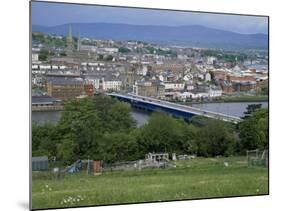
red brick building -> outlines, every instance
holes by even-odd
[[[84,84],[84,90],[86,95],[88,96],[92,96],[94,92],[94,88],[93,84],[89,84],[91,83],[87,84]]]

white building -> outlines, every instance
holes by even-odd
[[[114,80],[105,80],[103,77],[102,79],[102,89],[105,91],[109,90],[120,91],[122,85],[122,81]]]
[[[37,62],[39,59],[39,54],[37,53],[32,53],[32,62]]]
[[[97,47],[92,45],[80,45],[79,50],[83,51],[87,51],[96,52],[97,51]]]
[[[205,76],[205,81],[208,81],[206,82],[211,81],[211,74],[210,73],[206,73]]]
[[[182,99],[196,99],[207,98],[209,97],[209,93],[207,92],[195,92],[187,91],[189,92],[184,92],[179,94],[178,97]]]
[[[193,79],[193,75],[192,74],[188,74],[184,76],[183,80],[186,81],[191,81]]]
[[[180,93],[177,93],[177,97],[183,100],[188,99],[195,99],[208,98],[212,98],[221,97],[222,95],[222,90],[220,88],[214,87],[210,87],[209,90],[203,91],[205,90],[188,91]]]
[[[101,50],[108,53],[117,53],[118,52],[118,48],[103,48],[99,49]]]
[[[186,90],[189,91],[193,90],[194,89],[194,85],[192,84],[187,84],[186,86]]]
[[[143,66],[137,70],[137,74],[140,75],[145,76],[147,73],[148,69],[146,65]]]
[[[42,65],[44,64],[40,65],[40,70],[46,70],[51,69],[51,65]]]
[[[221,97],[222,95],[222,90],[218,88],[210,88],[209,93],[209,97],[212,98]]]
[[[99,90],[100,88],[100,79],[96,78],[87,78],[86,81],[91,84],[92,84],[95,90]]]
[[[165,90],[184,90],[184,88],[185,84],[182,82],[164,82]]]
[[[217,57],[209,56],[207,58],[207,64],[212,65],[210,64],[214,64],[214,63],[217,59],[215,58]]]

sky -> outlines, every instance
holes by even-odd
[[[236,15],[214,14],[209,13],[187,12],[169,11],[161,10],[141,9],[99,6],[89,5],[68,4],[41,2],[32,2],[31,14],[32,18],[32,24],[35,24],[45,26],[52,26],[71,23],[92,23],[96,22],[113,23],[121,23],[139,25],[164,25],[173,26],[194,25],[198,25],[245,34],[263,33],[268,34],[268,21],[267,17],[248,16]]]

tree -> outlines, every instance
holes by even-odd
[[[245,150],[260,149],[264,149],[268,148],[268,142],[269,138],[268,133],[268,109],[264,108],[263,108],[256,111],[250,116],[240,123],[238,127],[239,128],[240,146],[240,150],[244,152]]]
[[[47,123],[48,124],[43,125],[39,125],[35,124],[32,125],[32,155],[35,156],[41,156],[45,155],[49,157],[57,156],[56,155],[57,152],[56,145],[59,142],[61,137],[60,134],[56,125]]]
[[[41,49],[39,53],[39,60],[44,61],[46,61],[47,57],[48,59],[49,51],[46,49]]]
[[[59,56],[64,57],[68,55],[64,52],[63,52],[59,54],[61,55]]]
[[[191,148],[187,142],[191,139],[189,135],[193,138],[192,135],[188,134],[188,129],[190,132],[193,128],[188,128],[186,123],[182,120],[176,119],[166,114],[160,113],[153,113],[148,123],[141,128],[139,133],[137,137],[138,144],[141,151],[143,155],[150,152],[165,152],[172,153],[174,152],[179,153],[183,153],[184,149],[185,151],[191,150]]]
[[[260,93],[264,95],[269,95],[269,89],[268,84],[263,86],[262,85]]]
[[[133,134],[132,133],[120,132],[117,132],[113,133],[107,133],[104,135],[102,140],[100,144],[102,159],[104,162],[108,163],[112,163],[118,161],[124,161],[140,159],[138,152],[138,146],[135,138]]]
[[[207,117],[196,115],[192,117],[190,121],[191,124],[197,127],[202,127],[208,125],[209,123],[212,119],[211,119]]]
[[[199,129],[194,126],[195,125],[189,124],[190,125],[185,124],[185,127],[183,131],[183,140],[182,138],[180,149],[181,149],[183,153],[192,154],[197,154],[198,152],[198,133]]]
[[[209,73],[211,77],[211,81],[214,81],[215,79],[215,75],[213,71],[209,71]]]
[[[135,121],[130,114],[131,109],[129,105],[125,103],[121,102],[116,102],[111,108],[108,112],[109,115],[111,120],[111,124],[112,130],[118,131],[121,130],[125,130],[130,128],[135,127],[136,123]]]
[[[108,55],[104,57],[104,60],[107,61],[112,61],[113,60],[113,56],[112,55]]]
[[[58,126],[63,137],[67,140],[65,144],[61,145],[57,150],[64,150],[64,145],[70,145],[74,147],[72,150],[73,156],[80,159],[86,159],[88,156],[92,159],[102,159],[102,142],[104,139],[104,134],[118,132],[128,132],[135,127],[135,122],[132,117],[130,112],[130,108],[127,103],[120,102],[108,96],[96,95],[96,96],[79,99],[74,99],[65,103],[64,109]],[[60,152],[61,158],[70,160],[68,155],[70,152]]]
[[[64,163],[65,164],[69,165],[75,161],[79,158],[74,152],[75,148],[77,145],[71,137],[65,136],[61,143],[57,144],[58,155],[57,153],[57,155],[59,160],[62,160]]]
[[[261,108],[262,105],[260,104],[249,104],[246,109],[248,110],[245,112],[244,111],[245,116],[243,118],[245,119],[251,116],[251,114],[255,112],[256,111]]]
[[[125,47],[119,47],[118,50],[120,53],[126,53],[130,52],[130,49],[129,49]]]
[[[233,154],[234,146],[235,142],[234,141],[234,137],[230,130],[226,125],[225,122],[218,120],[209,120],[207,124],[201,128],[200,133],[199,131],[198,150],[198,154],[204,156],[208,157],[209,156],[216,156],[221,155],[228,156],[232,154]]]
[[[104,55],[100,54],[98,54],[98,60],[103,60],[104,59]]]

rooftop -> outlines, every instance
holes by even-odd
[[[61,102],[61,100],[57,99],[47,95],[42,95],[38,96],[32,96],[32,105],[41,104],[53,104],[55,102]]]
[[[60,85],[70,85],[70,84],[72,85],[77,84],[79,85],[84,84],[84,80],[80,77],[48,77],[47,80],[48,84],[49,83]]]

